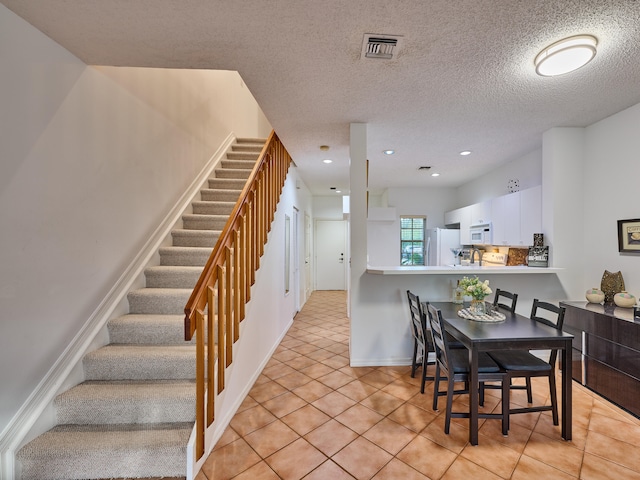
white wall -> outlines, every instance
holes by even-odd
[[[313,215],[315,219],[332,220],[343,220],[343,200],[341,195],[336,194],[335,196],[313,196]]]
[[[622,254],[618,252],[617,221],[623,219],[640,219],[640,200],[639,196],[640,162],[637,155],[640,150],[640,104],[636,105],[586,128],[584,184],[585,194],[582,211],[585,264],[584,275],[580,282],[583,290],[593,287],[599,287],[604,269],[614,272],[621,271],[628,291],[640,299],[640,254]]]
[[[0,6],[2,85],[0,92],[0,261],[0,339],[0,433],[112,287],[144,243],[219,146],[233,132],[249,136],[267,138],[269,124],[236,72],[187,71],[94,67],[86,65],[4,7]]]
[[[510,179],[518,179],[521,190],[541,185],[542,179],[542,149],[537,149],[532,152],[508,162],[485,174],[457,188],[457,203],[452,209],[469,205],[504,195],[508,193],[507,185]]]

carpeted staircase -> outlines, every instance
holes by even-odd
[[[193,213],[183,215],[183,228],[172,230],[172,246],[159,248],[160,265],[145,269],[146,287],[128,293],[129,314],[110,320],[108,324],[110,344],[86,354],[83,360],[85,381],[56,397],[54,402],[58,425],[21,448],[16,456],[22,472],[22,480],[181,477],[186,475],[186,447],[195,419],[195,346],[184,341],[184,307],[265,143],[259,139],[238,139],[208,182],[208,187],[200,191],[201,200],[192,202]]]

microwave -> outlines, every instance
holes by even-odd
[[[470,239],[472,244],[492,244],[492,233],[491,224],[484,224],[480,225],[475,225],[470,227]]]

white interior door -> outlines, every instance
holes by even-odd
[[[316,223],[315,249],[316,253],[316,290],[346,290],[346,222],[342,220],[317,220]]]

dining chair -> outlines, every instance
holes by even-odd
[[[436,357],[436,367],[434,383],[433,410],[438,410],[438,397],[447,395],[444,432],[449,435],[451,418],[469,418],[469,412],[452,412],[453,394],[469,394],[469,354],[467,349],[450,349],[448,343],[443,317],[440,310],[429,304],[428,309],[428,314]],[[480,413],[478,418],[501,418],[503,435],[507,435],[509,427],[509,374],[503,370],[486,353],[482,352],[478,356],[478,379],[481,386],[486,381],[502,381],[502,406],[501,413]],[[439,383],[445,376],[447,380],[447,391],[440,391]],[[461,390],[454,390],[454,382],[464,382],[465,388]],[[483,399],[481,395],[479,404],[483,405]]]
[[[424,393],[426,380],[433,380],[434,376],[427,376],[427,365],[434,365],[434,361],[428,362],[428,353],[432,351],[430,334],[428,333],[425,318],[420,300],[418,296],[407,290],[407,294],[409,305],[411,319],[412,333],[414,338],[411,377],[415,379],[415,372],[420,365],[422,369],[421,388],[421,393]]]
[[[492,304],[494,308],[502,309],[514,313],[517,305],[518,294],[510,292],[500,289],[496,289],[494,299]],[[526,390],[530,399],[531,397],[531,382],[529,378],[525,378],[525,385],[510,385],[510,389],[515,390]],[[489,389],[501,389],[503,386],[496,384],[487,384],[482,387]]]
[[[510,414],[551,411],[554,425],[559,425],[558,415],[557,396],[555,377],[555,368],[558,350],[553,348],[550,353],[549,360],[545,361],[527,350],[510,350],[498,351],[488,353],[498,365],[509,373],[510,378],[525,378],[527,382],[527,399],[529,404],[533,403],[530,379],[533,377],[548,377],[550,391],[551,405],[535,406],[513,409],[509,409]],[[565,311],[564,307],[560,307],[534,298],[530,318],[533,320],[561,331],[563,324]]]
[[[494,307],[502,308],[512,313],[516,313],[515,312],[518,296],[518,294],[499,289],[496,289],[493,304]],[[502,301],[502,298],[505,298],[509,300]]]

